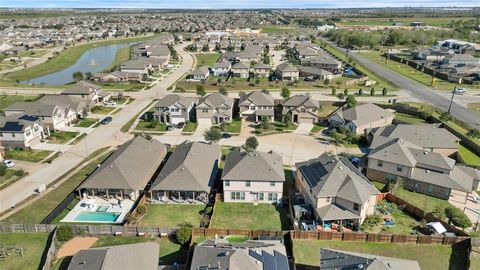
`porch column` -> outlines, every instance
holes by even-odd
[[[81,189],[78,190],[80,200],[82,200],[82,198]]]
[[[106,189],[106,195],[107,199],[110,199],[108,189]]]
[[[95,197],[95,193],[93,188],[92,191],[92,197]]]
[[[153,202],[153,191],[150,191],[150,198],[152,204]]]
[[[340,224],[339,228],[342,228],[343,226],[343,220],[340,220]]]
[[[178,200],[180,200],[180,192],[178,190],[177,194],[178,192]]]
[[[120,195],[123,200],[123,189],[120,189]]]
[[[193,192],[193,198],[191,199],[195,200],[196,196],[195,198],[195,192],[193,190],[192,194]]]

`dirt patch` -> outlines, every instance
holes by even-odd
[[[72,256],[76,254],[77,252],[81,250],[90,248],[98,239],[97,237],[75,237],[62,245],[57,254],[58,259],[59,258],[67,256]]]

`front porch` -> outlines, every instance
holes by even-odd
[[[197,204],[204,205],[208,203],[209,199],[209,193],[202,191],[168,191],[165,190],[161,191],[152,191],[147,194],[147,202],[154,204]]]

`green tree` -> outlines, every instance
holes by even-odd
[[[447,112],[443,112],[440,116],[439,119],[444,122],[447,122],[452,120],[452,116]]]
[[[63,226],[59,226],[58,225],[56,234],[58,242],[64,242],[68,241],[72,239],[74,235],[73,234],[73,230],[71,226],[65,225],[61,225]]]
[[[375,89],[373,86],[370,91],[370,95],[373,96],[375,95]]]
[[[332,87],[331,93],[334,97],[336,95],[336,91],[337,92],[335,87]]]
[[[255,79],[255,83],[256,85],[260,84],[260,79],[258,78]]]
[[[290,97],[290,89],[288,87],[284,86],[283,88],[282,86],[281,95],[283,98],[287,98]]]
[[[328,78],[324,80],[324,85],[330,85],[331,82],[330,79],[328,79]]]
[[[203,96],[206,94],[205,87],[203,84],[198,84],[196,87],[196,91],[198,95]]]
[[[292,118],[291,114],[285,114],[283,118],[285,124],[286,122],[287,126],[289,124],[292,122]]]
[[[228,94],[226,88],[224,86],[220,86],[219,91],[219,93],[223,95],[227,95]]]
[[[466,214],[464,213],[458,208],[454,206],[450,206],[445,209],[446,218],[447,217],[448,218],[448,222],[463,229],[468,228],[472,226],[472,224],[470,220]]]
[[[247,152],[251,152],[257,149],[259,144],[259,143],[256,137],[254,136],[252,136],[247,138],[245,144],[244,143],[243,147]]]
[[[210,143],[217,143],[222,137],[222,135],[219,129],[214,127],[209,128],[211,129],[205,131],[204,136],[205,141],[209,142]]]
[[[348,95],[346,98],[347,107],[349,108],[354,107],[358,104],[357,103],[356,99],[354,95]]]
[[[388,94],[388,91],[386,87],[385,86],[382,90],[382,95],[385,96]]]
[[[86,80],[87,79],[91,79],[93,76],[92,72],[86,72],[85,75]]]
[[[344,94],[346,97],[349,93],[349,90],[348,89],[344,89],[343,95]]]
[[[182,223],[181,225],[180,223],[176,232],[176,239],[179,244],[183,246],[183,245],[187,244],[190,240],[192,235],[192,231],[193,225],[189,223]]]
[[[477,129],[470,129],[467,134],[467,136],[471,137],[472,138],[476,138],[476,139],[480,138],[480,131]]]
[[[358,91],[358,95],[361,96],[363,95],[363,90],[361,87]]]
[[[271,122],[270,124],[269,117],[267,116],[262,116],[261,119],[261,128],[265,130],[268,130],[270,126]]]
[[[0,164],[0,176],[4,176],[5,175],[7,171],[7,167],[3,164]]]
[[[72,74],[72,78],[76,81],[80,81],[83,80],[84,77],[82,72],[78,71],[77,71]]]

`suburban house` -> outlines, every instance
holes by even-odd
[[[219,239],[215,240],[207,240],[194,247],[193,255],[191,261],[190,270],[241,270],[245,269],[254,270],[289,270],[289,263],[285,247],[281,241],[277,240],[249,240],[244,243],[230,243],[224,239]]]
[[[236,149],[227,155],[222,175],[222,179],[224,192],[224,202],[231,202],[266,203],[274,203],[280,200],[283,195],[283,186],[285,179],[283,168],[283,161],[280,155],[271,151],[267,153],[258,151],[248,152],[238,149]]]
[[[260,91],[253,91],[248,94],[241,96],[239,102],[240,116],[250,121],[255,122],[260,122],[262,119],[262,117],[268,117],[273,123],[274,117],[274,101],[273,97]]]
[[[360,269],[367,270],[421,270],[418,262],[416,261],[397,258],[380,256],[376,255],[338,250],[322,248],[320,250],[320,270]]]
[[[133,59],[125,62],[121,64],[119,68],[121,72],[133,73],[138,74],[149,74],[153,72],[154,68],[151,61],[149,59],[145,58],[140,58],[136,59]]]
[[[88,107],[89,106],[94,105],[98,102],[101,101],[99,95],[101,91],[100,87],[94,84],[90,83],[86,81],[79,81],[72,86],[61,93],[63,95],[75,96],[85,100]]]
[[[27,148],[32,146],[37,143],[41,140],[45,138],[45,133],[40,121],[37,117],[24,114],[14,114],[4,117],[0,117],[0,140],[3,147],[8,148],[13,148],[17,147],[22,148]]]
[[[259,78],[268,78],[270,74],[270,66],[262,63],[258,63],[253,66],[253,73],[254,77]]]
[[[421,147],[403,139],[398,138],[390,141],[374,149],[368,154],[367,159],[368,164],[366,165],[367,175],[369,179],[386,183],[399,179],[403,179],[403,187],[408,190],[444,199],[448,199],[452,192],[466,196],[472,191],[474,186],[473,179],[469,174],[464,171],[463,166],[457,166],[455,160],[436,152],[426,151]]]
[[[242,78],[248,78],[249,76],[249,66],[246,64],[241,62],[237,62],[239,63],[234,64],[231,69],[232,75],[233,77]]]
[[[283,63],[279,65],[278,65],[275,71],[275,76],[276,74],[277,79],[289,81],[299,80],[299,70],[295,67],[287,63]]]
[[[201,119],[210,119],[213,124],[220,124],[224,122],[232,122],[232,119],[234,100],[227,96],[217,93],[212,93],[208,95],[201,98],[200,99],[196,107],[196,116],[198,121],[201,121]]]
[[[318,117],[319,101],[315,100],[308,95],[295,95],[283,101],[282,108],[282,113],[283,117],[290,115],[293,122],[298,124],[303,123],[309,123],[313,124],[318,121]]]
[[[196,99],[191,97],[187,97],[176,94],[169,94],[158,101],[154,106],[155,111],[154,115],[161,123],[170,124],[177,124],[181,122],[188,122],[194,118]]]
[[[214,76],[228,76],[232,67],[231,63],[227,61],[216,62],[215,64],[212,68],[212,73],[213,71]]]
[[[308,59],[308,63],[306,63],[308,66],[317,68],[322,69],[328,71],[332,73],[337,73],[341,71],[342,69],[342,63],[339,61],[329,56],[323,55],[319,56],[318,56]]]
[[[152,242],[144,242],[146,243],[141,243],[121,245],[87,249],[78,251],[71,259],[69,264],[67,270],[108,270],[117,269],[132,270],[136,269],[149,270],[158,270],[159,266],[159,256],[160,248],[159,244]]]
[[[59,95],[45,95],[34,102],[36,103],[46,105],[57,105],[63,108],[65,113],[65,120],[68,125],[79,118],[85,117],[88,113],[89,108],[87,106],[86,102],[82,99],[78,97],[73,96]],[[103,92],[99,93],[102,94]]]
[[[37,117],[42,125],[46,129],[57,130],[61,130],[66,126],[70,124],[71,120],[66,118],[66,113],[65,109],[59,106],[55,105],[45,105],[35,101],[36,102],[16,102],[4,109],[4,112],[6,116],[16,115],[21,114],[25,114],[30,116]],[[77,118],[75,117],[72,121]]]
[[[298,68],[299,72],[299,76],[305,78],[310,78],[314,80],[324,80],[329,79],[329,80],[341,75],[335,75],[331,72],[323,69],[307,66],[299,66]]]
[[[215,179],[217,175],[218,165],[221,153],[221,147],[216,144],[209,144],[201,142],[190,142],[186,141],[178,145],[167,161],[152,185],[150,191],[150,203],[195,203],[204,204],[208,202],[210,192],[214,185]]]
[[[377,200],[376,196],[380,193],[375,187],[347,158],[326,153],[317,158],[302,162],[296,164],[295,185],[298,190],[308,205],[310,205],[317,220],[321,222],[322,229],[337,229],[341,226],[351,228],[355,228],[363,222],[367,216],[374,213],[375,207]]]
[[[143,78],[143,74],[145,73],[133,73],[118,71],[112,71],[114,72],[106,73],[97,73],[93,75],[92,80],[95,82],[111,82],[122,83],[132,81],[141,81]]]
[[[394,113],[388,110],[383,109],[376,105],[371,103],[368,103],[349,108],[345,106],[341,107],[328,116],[328,120],[330,127],[336,127],[343,126],[347,128],[352,132],[358,134],[362,134],[367,129],[385,126],[391,124],[394,118]]]
[[[403,124],[391,125],[366,130],[365,135],[370,149],[374,149],[394,139],[400,138],[421,147],[425,150],[439,153],[446,156],[450,156],[458,151],[460,139],[444,128],[439,127],[442,124],[421,124],[417,125]]]
[[[196,80],[200,81],[201,80],[205,80],[209,77],[210,73],[210,71],[208,67],[206,66],[203,66],[199,67],[190,73],[189,78],[191,80]]]

